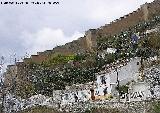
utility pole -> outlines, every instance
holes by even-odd
[[[118,69],[117,65],[115,69],[117,78],[117,84],[118,96],[118,102],[120,102],[120,92],[119,85],[120,87],[119,82],[119,76]],[[117,50],[115,54],[115,58],[117,62],[118,58],[118,55],[117,57],[118,53],[117,52],[119,51],[118,47]]]

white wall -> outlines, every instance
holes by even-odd
[[[76,91],[64,92],[62,96],[62,104],[69,104],[70,102],[70,104],[75,102],[75,96],[74,98],[75,93],[78,98],[78,101],[83,101],[84,102],[90,99],[91,95],[90,90],[78,90],[80,91]],[[68,99],[67,100],[66,95],[68,95]]]
[[[119,81],[122,81],[120,83],[124,84],[129,81],[131,80],[135,80],[136,81],[137,80],[140,66],[140,58],[135,58],[131,60],[128,64],[124,66],[119,69],[118,70]],[[112,76],[111,77],[111,83],[112,81],[115,82],[116,80],[116,76],[117,78],[116,72],[113,72]],[[139,65],[137,65],[137,62],[139,62]]]
[[[108,74],[101,74],[103,75],[98,75],[97,78],[96,82],[98,85],[98,86],[95,91],[95,94],[97,90],[99,93],[99,95],[104,95],[104,92],[103,92],[106,87],[107,87],[107,91],[109,95],[111,92],[111,87],[110,82],[111,84],[110,79],[110,75]],[[104,76],[105,78],[106,84],[102,84],[101,80],[101,76]]]
[[[133,84],[132,88],[129,94],[130,96],[130,101],[139,101],[144,100],[149,97],[150,97],[151,94],[149,90],[149,85],[147,83],[143,82],[138,82],[140,83]]]
[[[120,82],[120,85],[124,85],[128,82],[132,80],[136,80],[135,81],[137,80],[140,66],[140,58],[135,58],[133,59],[124,66],[118,69],[118,78]],[[97,79],[96,82],[98,85],[97,89],[95,90],[98,91],[99,91],[100,95],[104,95],[103,90],[107,87],[108,87],[107,92],[110,93],[114,93],[110,91],[115,91],[112,88],[112,84],[116,85],[117,83],[117,72],[115,70],[111,70],[111,72],[105,74],[97,75]],[[106,84],[102,84],[101,81],[101,76],[105,76],[105,78]],[[139,62],[139,65],[137,65],[137,62]]]

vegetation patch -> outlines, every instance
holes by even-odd
[[[91,110],[87,110],[84,112],[82,113],[122,113],[122,112],[115,108],[92,108]]]
[[[54,109],[43,106],[37,106],[39,107],[34,107],[27,109],[23,111],[17,112],[20,113],[64,113],[66,112],[62,112],[55,110]]]

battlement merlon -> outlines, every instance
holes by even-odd
[[[96,34],[96,29],[89,29],[89,30],[85,32],[85,36],[87,36],[89,34]]]

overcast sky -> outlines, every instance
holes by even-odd
[[[39,51],[43,51],[47,49],[51,49],[57,45],[65,44],[65,43],[73,40],[83,36],[85,31],[91,28],[97,28],[106,24],[118,18],[135,10],[139,7],[146,2],[150,2],[154,0],[59,0],[60,4],[58,5],[0,5],[0,56],[5,56],[5,62],[10,63],[10,61],[13,61],[13,57],[15,56],[19,59],[27,53],[34,54]],[[41,2],[42,0],[36,0]],[[1,2],[5,0],[0,0]],[[53,0],[48,0],[48,1],[52,1]],[[43,0],[43,1],[47,1],[47,0]],[[25,0],[28,1],[30,0]]]

